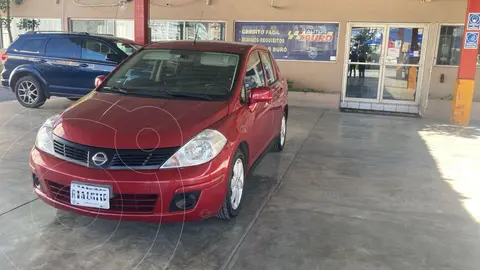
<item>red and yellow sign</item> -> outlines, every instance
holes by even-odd
[[[302,41],[303,40],[307,41],[320,42],[332,42],[334,39],[335,34],[334,32],[320,33],[312,33],[296,31],[289,31],[288,34],[288,40],[290,40],[294,39]]]

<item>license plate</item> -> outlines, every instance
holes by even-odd
[[[104,209],[110,209],[110,195],[111,187],[107,186],[102,186],[86,184],[81,183],[77,182],[72,182],[70,186],[70,203],[73,205],[90,207]]]

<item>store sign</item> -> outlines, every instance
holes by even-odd
[[[477,49],[478,47],[478,43],[479,33],[477,32],[467,32],[466,35],[465,40],[464,49]]]
[[[278,60],[296,60],[319,61],[336,61],[339,26],[337,23],[299,23],[265,22],[235,22],[235,41],[240,42],[253,43],[263,45],[269,49],[274,57]]]

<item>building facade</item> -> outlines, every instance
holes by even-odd
[[[341,93],[341,107],[386,111],[420,113],[426,108],[429,98],[451,99],[455,87],[467,0],[358,0],[298,0],[294,1],[284,0],[151,0],[150,19],[151,37],[153,41],[165,40],[192,39],[197,35],[198,39],[220,40],[261,43],[270,48],[277,59],[283,74],[298,88],[311,88],[319,91]],[[133,4],[129,3],[124,7],[81,7],[72,0],[25,0],[23,4],[12,6],[13,28],[24,19],[39,21],[37,31],[66,30],[84,32],[104,33],[132,39],[134,34],[133,17]],[[78,0],[84,4],[115,3],[117,0]],[[3,41],[8,46],[8,37],[4,29]],[[480,94],[477,90],[473,100],[480,101]],[[13,29],[14,36],[26,30]]]

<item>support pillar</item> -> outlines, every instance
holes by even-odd
[[[149,32],[149,10],[150,0],[134,0],[134,38],[136,42],[142,45],[148,44],[150,42],[149,37],[150,37]]]
[[[468,0],[467,7],[467,12],[465,22],[463,38],[461,52],[458,75],[454,94],[450,122],[457,125],[466,126],[469,124],[470,116],[475,84],[475,75],[477,66],[478,48],[478,39],[480,35],[480,0]]]

